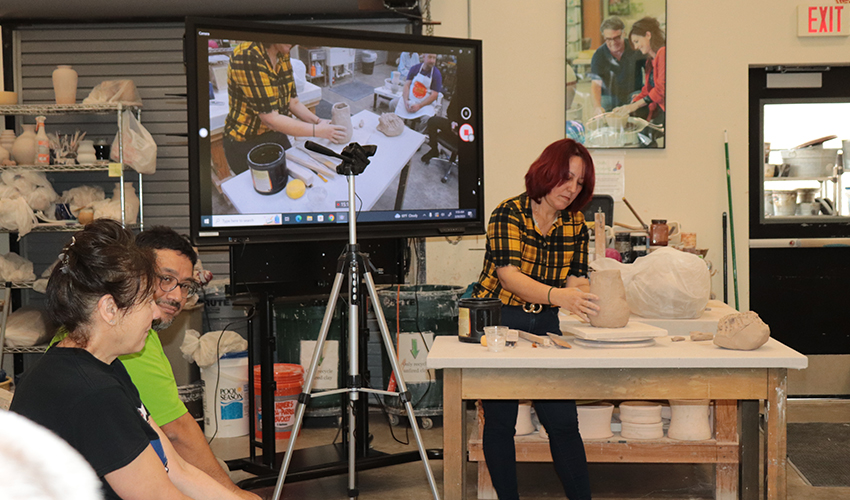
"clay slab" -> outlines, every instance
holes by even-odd
[[[634,321],[630,321],[624,328],[599,328],[584,324],[569,323],[562,325],[563,330],[576,336],[576,337],[588,340],[614,340],[643,339],[661,337],[667,336],[667,330],[646,324]]]

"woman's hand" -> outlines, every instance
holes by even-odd
[[[328,139],[335,143],[341,143],[345,138],[345,127],[340,125],[333,125],[328,122],[320,121],[320,123],[315,125],[315,136],[318,137]]]
[[[635,102],[615,108],[612,113],[623,115],[628,115],[636,111],[642,107],[646,103],[642,100],[640,100]]]
[[[551,290],[550,296],[552,304],[558,306],[567,310],[579,317],[582,321],[590,323],[589,316],[595,316],[600,307],[592,301],[598,300],[598,296],[581,290],[578,288],[571,287],[569,288],[555,288]]]

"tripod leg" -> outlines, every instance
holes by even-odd
[[[357,488],[356,458],[357,448],[355,444],[356,434],[355,404],[359,399],[359,392],[361,388],[359,362],[359,305],[361,301],[359,269],[360,263],[353,253],[347,263],[349,293],[348,360],[348,381],[347,385],[350,389],[347,403],[348,423],[348,497],[352,500],[356,499],[359,495]]]
[[[319,359],[323,351],[324,345],[333,316],[343,279],[343,274],[339,271],[334,280],[318,338],[302,391],[299,397],[296,412],[294,425],[291,432],[289,441],[272,498],[274,500],[280,499],[285,479],[295,446],[296,439],[300,431],[305,411],[309,400],[315,375],[318,369]]]
[[[372,302],[388,357],[397,383],[400,399],[404,404],[425,470],[434,499],[439,500],[439,495],[436,483],[419,430],[409,394],[397,361],[392,353],[395,352],[387,325],[376,290],[375,285],[370,272],[364,272],[364,277]]]

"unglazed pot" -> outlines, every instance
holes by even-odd
[[[23,132],[14,141],[11,152],[14,159],[18,165],[31,165],[35,164],[36,149],[37,141],[34,124],[22,124]]]
[[[0,145],[5,149],[11,153],[12,148],[16,137],[14,131],[10,129],[5,129],[0,135]]]
[[[532,405],[530,401],[520,402],[518,409],[517,420],[515,428],[516,430],[516,435],[525,435],[533,433],[535,431],[535,427],[532,421],[531,412]]]
[[[579,429],[582,439],[605,439],[613,436],[611,425],[611,420],[614,408],[614,405],[609,403],[599,403],[590,405],[577,405]]]
[[[335,103],[332,109],[332,116],[331,123],[334,125],[339,125],[345,127],[346,134],[344,139],[337,144],[348,144],[351,140],[353,132],[353,127],[351,121],[350,106],[345,103]]]
[[[623,402],[619,405],[621,423],[622,422],[636,423],[641,424],[662,422],[661,413],[662,405],[660,404],[648,401],[629,401]]]
[[[710,400],[670,400],[671,414],[671,420],[668,432],[668,437],[672,439],[687,441],[698,441],[711,439],[712,435],[712,431],[709,418],[710,414]]]
[[[60,65],[53,71],[52,78],[55,96],[56,104],[75,104],[78,79],[77,72],[71,66],[65,65]]]
[[[622,425],[621,436],[625,438],[634,439],[658,439],[663,438],[664,434],[663,425],[661,421],[654,423],[635,423],[622,421],[621,424]]]
[[[589,316],[591,325],[595,327],[608,328],[623,328],[629,323],[630,309],[626,300],[625,289],[619,270],[603,270],[590,273],[590,293],[597,295],[599,299],[595,301],[601,307],[596,316]]]

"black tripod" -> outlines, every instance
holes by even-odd
[[[312,397],[323,397],[344,393],[348,393],[348,492],[350,500],[359,496],[356,479],[355,419],[354,402],[360,399],[360,393],[397,396],[404,405],[425,470],[434,499],[439,500],[436,484],[417,424],[410,396],[395,357],[388,355],[398,388],[398,392],[387,391],[364,388],[359,365],[359,319],[358,310],[363,301],[361,282],[365,284],[375,312],[387,353],[395,352],[369,267],[368,257],[360,252],[356,231],[355,188],[355,176],[363,172],[376,151],[376,146],[361,146],[356,143],[348,144],[340,154],[307,140],[306,149],[344,160],[337,168],[337,172],[347,177],[349,210],[349,241],[344,253],[339,258],[337,270],[317,341],[302,392],[299,397],[294,424],[272,499],[279,500],[306,408]],[[346,388],[321,392],[313,396],[311,391],[342,283],[346,273],[348,277],[349,304],[348,353],[348,370],[346,380]]]

